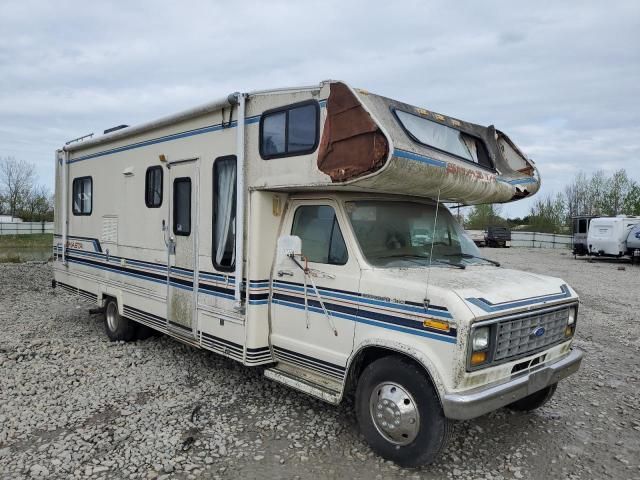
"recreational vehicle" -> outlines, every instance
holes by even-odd
[[[627,254],[627,239],[632,228],[636,225],[640,223],[640,217],[629,217],[622,215],[615,217],[601,217],[592,219],[589,226],[587,241],[590,255],[601,256],[621,257]]]
[[[104,309],[106,334],[113,340],[134,341],[145,326],[264,371],[267,378],[335,405],[354,394],[356,415],[363,434],[375,452],[406,467],[430,463],[445,445],[452,420],[473,418],[507,405],[516,410],[532,410],[550,399],[559,381],[577,370],[583,354],[572,346],[579,301],[574,289],[559,279],[504,268],[483,257],[442,202],[466,204],[508,202],[535,194],[540,181],[536,167],[504,133],[350,87],[341,81],[326,81],[310,87],[231,94],[206,105],[153,121],[69,144],[56,151],[55,285],[90,299]]]
[[[640,263],[640,221],[630,231],[626,241],[627,253],[630,257],[633,263]]]

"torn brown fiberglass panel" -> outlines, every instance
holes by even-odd
[[[344,83],[333,83],[327,103],[327,115],[318,155],[318,166],[319,170],[330,176],[333,182],[344,182],[376,171],[383,166],[389,151],[389,144],[384,134],[350,89]]]

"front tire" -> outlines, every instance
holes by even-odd
[[[534,410],[543,406],[553,397],[557,387],[557,383],[556,383],[508,405],[507,408],[516,411],[526,412]]]
[[[105,317],[104,321],[106,333],[111,341],[130,341],[135,339],[136,331],[136,325],[130,320],[120,315],[118,308],[117,301],[112,298],[108,298],[105,307]]]
[[[359,379],[356,391],[356,415],[363,435],[373,450],[379,455],[403,467],[417,467],[433,462],[437,456],[447,443],[450,431],[450,422],[444,415],[436,390],[424,370],[408,359],[397,356],[387,356],[373,362],[365,368]]]

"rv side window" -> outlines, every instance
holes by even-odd
[[[280,108],[266,112],[262,115],[260,125],[260,154],[263,159],[270,159],[311,153],[317,148],[319,133],[319,107],[317,102],[311,101]]]
[[[161,166],[155,166],[153,167],[149,167],[146,172],[145,183],[145,203],[148,208],[157,208],[162,205],[163,191],[163,171]]]
[[[92,211],[92,177],[81,177],[73,180],[72,189],[73,200],[72,209],[74,215],[91,215]]]
[[[190,235],[191,211],[191,179],[187,177],[174,179],[173,212],[173,234],[186,236]]]
[[[310,262],[339,265],[347,264],[348,256],[347,249],[333,208],[325,205],[320,206],[301,206],[296,210],[291,233],[300,237],[302,242],[302,253]]]
[[[236,156],[225,156],[215,160],[213,168],[213,224],[212,257],[215,268],[222,271],[232,271],[235,265],[235,237],[236,215]]]

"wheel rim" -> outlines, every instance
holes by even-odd
[[[388,441],[399,446],[406,445],[414,441],[417,436],[420,425],[420,417],[418,408],[412,395],[401,385],[390,382],[386,382],[378,385],[372,392],[370,399],[370,414],[374,425],[380,434]]]
[[[107,307],[106,312],[107,325],[110,331],[114,332],[117,328],[117,309],[116,305],[112,302],[110,302]]]

